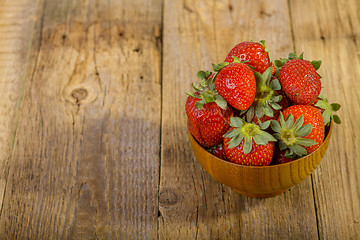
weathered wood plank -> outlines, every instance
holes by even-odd
[[[161,86],[160,82],[161,54],[159,39],[161,32],[161,1],[73,1],[59,1],[49,0],[45,2],[41,45],[37,64],[33,77],[27,77],[24,92],[24,97],[21,107],[20,119],[17,131],[0,222],[1,238],[8,239],[56,239],[60,238],[83,239],[116,239],[157,238],[157,215],[160,127]]]
[[[32,42],[32,37],[39,37],[33,32],[35,19],[34,20],[35,13],[39,5],[39,1],[19,0],[21,1],[0,0],[0,90],[0,94],[3,98],[0,102],[0,189],[0,216],[1,214],[2,205],[9,168],[9,160],[11,157],[11,153],[16,127],[18,108],[22,95],[22,90],[27,67],[27,61],[30,55],[29,48]],[[30,65],[27,69],[31,69]]]
[[[320,73],[323,77],[322,81],[324,88],[324,92],[330,102],[339,102],[342,106],[339,113],[342,120],[342,124],[333,128],[333,134],[328,151],[322,163],[313,176],[315,196],[319,229],[319,236],[324,239],[359,239],[360,235],[360,180],[358,172],[360,168],[360,149],[359,145],[360,139],[360,126],[358,120],[360,116],[360,96],[357,87],[360,76],[360,1],[291,1],[291,8],[296,50],[305,52],[305,56],[309,59],[322,59],[323,61]],[[303,17],[303,12],[307,12],[307,18]],[[322,9],[316,12],[315,9]]]
[[[318,237],[313,195],[310,177],[287,193],[271,199],[252,199],[239,195],[227,187],[220,184],[210,177],[201,167],[193,155],[188,140],[186,128],[186,118],[184,107],[186,99],[185,91],[190,91],[191,82],[196,82],[195,76],[198,69],[210,69],[212,63],[222,62],[227,53],[236,43],[248,40],[251,36],[254,40],[267,39],[274,58],[286,57],[293,47],[289,13],[286,1],[170,1],[165,1],[164,10],[163,103],[162,126],[162,152],[160,178],[159,219],[159,235],[161,239],[211,239],[233,239],[246,238],[277,239],[287,237],[313,239]]]

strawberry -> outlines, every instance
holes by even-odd
[[[267,47],[265,46],[265,42],[266,41],[262,40],[258,43],[254,42],[242,42],[236,45],[228,54],[224,62],[230,62],[230,63],[234,61],[233,56],[234,56],[240,59],[240,61],[246,61],[246,65],[247,64],[254,67],[254,71],[256,71],[262,74],[265,70],[271,66],[270,54]],[[272,67],[272,74],[275,74],[275,69],[276,68]]]
[[[285,163],[293,161],[294,159],[287,157],[286,156],[286,150],[284,150],[280,151],[277,145],[275,148],[273,159],[271,163],[271,165],[276,165]]]
[[[217,157],[223,159],[223,160],[227,160],[225,152],[225,147],[224,149],[223,143],[220,144],[215,146],[207,150],[211,153]]]
[[[310,105],[316,102],[316,100],[321,90],[321,83],[320,78],[316,71],[320,67],[321,61],[316,61],[310,62],[303,59],[302,54],[297,58],[290,54],[289,59],[291,60],[282,59],[283,62],[275,62],[280,65],[285,62],[281,68],[279,72],[278,78],[286,95],[296,104],[303,105]]]
[[[222,142],[223,138],[222,136],[225,134],[230,127],[230,118],[233,114],[229,107],[225,110],[221,108],[214,102],[205,103],[199,110],[196,106],[200,99],[189,96],[186,102],[185,108],[188,119],[188,128],[190,132],[199,143],[201,145],[206,148],[212,147]]]
[[[226,66],[220,68],[219,72],[215,76],[215,87],[218,92],[230,105],[239,110],[244,110],[250,107],[254,99],[256,91],[256,83],[255,79],[254,74],[249,66],[243,63],[234,63],[226,65]],[[213,70],[217,70],[215,66]]]
[[[253,123],[247,123],[242,119],[238,117],[233,117],[230,119],[231,123],[231,127],[229,131],[224,135],[224,144],[226,156],[229,161],[239,164],[244,165],[256,165],[260,166],[269,165],[272,159],[274,151],[275,144],[274,143],[276,140],[273,136],[263,130],[269,126],[270,122],[261,123],[259,126]]]
[[[318,149],[323,141],[325,132],[324,121],[320,111],[315,107],[308,105],[294,105],[285,109],[280,115],[278,121],[274,120],[271,121],[271,127],[275,133],[274,136],[279,142],[280,151],[287,149],[285,156],[294,159],[311,153]]]
[[[277,119],[279,115],[281,109],[285,108],[289,105],[287,99],[281,88],[281,86],[278,79],[277,79],[271,75],[271,68],[269,67],[263,74],[257,73],[259,72],[254,72],[256,80],[256,93],[255,98],[252,104],[249,109],[244,110],[241,114],[244,114],[246,111],[246,118],[248,122],[254,121],[255,125],[259,123],[259,119],[262,122],[273,119]]]
[[[186,101],[185,108],[188,119],[188,128],[190,132],[199,143],[201,145],[207,149],[223,142],[223,134],[225,134],[230,127],[230,118],[233,114],[233,111],[227,105],[226,101],[216,92],[212,76],[211,78],[212,73],[207,71],[199,71],[197,75],[201,79],[198,87],[193,86],[195,93],[187,93],[189,96]]]
[[[339,105],[341,104],[335,103],[329,104],[328,101],[325,96],[323,96],[320,92],[320,94],[317,101],[314,105],[315,107],[319,108],[322,113],[324,120],[325,125],[329,125],[330,124],[330,120],[333,119],[336,124],[340,124],[341,122],[341,121],[338,115],[332,114],[332,112],[335,112],[339,110],[341,106]]]

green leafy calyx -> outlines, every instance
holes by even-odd
[[[228,65],[231,64],[230,62],[221,62],[223,63],[216,64],[212,64],[213,69],[216,74],[223,68]],[[243,63],[247,63],[249,61],[240,61],[240,59],[238,57],[234,56],[231,57],[234,59],[232,63]],[[253,70],[252,66],[248,66],[251,67]]]
[[[230,138],[230,141],[228,143],[228,148],[234,148],[240,145],[240,143],[244,140],[243,149],[244,154],[250,153],[252,149],[253,141],[258,145],[266,145],[270,141],[276,141],[276,139],[270,134],[264,131],[269,125],[270,121],[262,123],[258,125],[251,123],[246,122],[242,119],[238,117],[230,117],[230,124],[233,130],[228,131],[224,136],[224,138]]]
[[[299,59],[303,60],[303,53],[302,53],[298,56],[294,53],[289,53],[288,58],[280,58],[279,60],[275,60],[274,64],[277,69],[281,68],[287,61],[294,59]],[[314,66],[315,70],[318,70],[320,68],[321,64],[321,60],[315,60],[311,61],[308,61]],[[318,74],[320,78],[322,77]]]
[[[324,124],[329,126],[331,119],[333,119],[335,123],[340,124],[341,122],[341,121],[338,115],[333,114],[333,112],[335,112],[339,110],[341,106],[339,105],[341,104],[335,103],[329,104],[327,99],[324,95],[320,94],[318,98],[320,99],[314,104],[314,106],[324,110],[322,114],[324,120]]]
[[[227,107],[227,103],[225,99],[220,95],[218,93],[215,88],[214,79],[215,81],[215,76],[211,77],[213,73],[208,71],[200,71],[197,73],[197,77],[201,79],[199,82],[199,86],[197,88],[194,84],[192,85],[194,92],[188,92],[187,95],[201,100],[196,102],[196,107],[199,111],[203,106],[203,105],[207,103],[214,102],[221,108],[225,110]]]
[[[275,91],[282,89],[280,83],[278,79],[273,79],[270,83],[271,77],[271,67],[269,67],[262,75],[258,72],[254,72],[256,81],[256,93],[254,101],[250,108],[245,110],[240,113],[242,114],[246,114],[246,121],[251,122],[255,115],[259,119],[265,115],[273,118],[274,110],[279,110],[282,108],[279,103],[283,97]]]
[[[273,135],[278,141],[280,150],[284,150],[287,149],[285,155],[286,157],[293,158],[299,157],[307,155],[307,151],[305,147],[312,146],[318,143],[312,139],[304,138],[311,133],[312,129],[312,124],[304,124],[304,117],[302,114],[295,122],[293,115],[289,114],[285,120],[281,112],[280,114],[280,122],[275,120],[271,120],[271,127],[275,133]]]

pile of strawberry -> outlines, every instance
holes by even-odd
[[[260,166],[285,163],[309,154],[319,148],[325,137],[325,128],[332,120],[336,123],[340,123],[340,117],[331,113],[339,110],[340,105],[336,103],[329,104],[326,98],[321,94],[321,76],[317,73],[322,61],[309,61],[303,59],[303,53],[299,57],[293,53],[289,54],[288,58],[282,58],[272,63],[269,51],[265,45],[265,41],[257,42],[243,42],[236,45],[228,54],[224,62],[213,66],[213,72],[207,71],[199,71],[197,75],[200,80],[197,87],[193,85],[194,92],[190,92],[185,106],[188,119],[188,129],[199,144],[218,157],[238,164]]]

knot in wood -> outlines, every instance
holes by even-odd
[[[82,88],[77,88],[79,89],[74,89],[71,94],[71,96],[77,101],[75,102],[79,102],[84,99],[88,96],[88,91],[86,89]]]
[[[178,197],[175,193],[170,190],[166,190],[166,191],[161,192],[159,198],[159,203],[164,206],[168,206],[176,204],[178,201]]]

